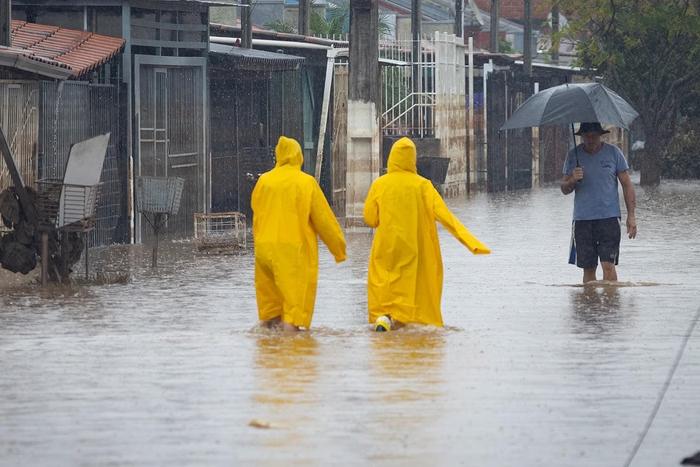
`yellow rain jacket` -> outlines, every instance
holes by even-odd
[[[342,230],[323,193],[314,178],[300,170],[303,160],[301,148],[297,141],[281,136],[275,150],[277,162],[275,168],[260,177],[252,193],[253,229],[255,252],[255,275],[256,295],[260,320],[268,320],[280,317],[289,324],[309,328],[311,323],[315,301],[318,271],[318,234],[339,263],[346,259],[346,245]]]
[[[440,221],[444,227],[474,254],[487,254],[491,251],[482,243],[451,213],[440,195],[429,180],[417,175],[416,164],[416,147],[410,139],[402,138],[393,145],[388,160],[388,173],[373,182],[364,205],[364,220],[367,225],[376,229],[371,250],[368,277],[368,292],[369,322],[373,323],[380,315],[387,314],[401,323],[416,323],[443,326],[440,306],[443,276],[443,270],[437,230],[435,220]]]

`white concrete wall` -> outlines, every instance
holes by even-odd
[[[435,136],[440,140],[441,156],[451,158],[444,187],[445,196],[454,196],[464,193],[467,188],[467,146],[466,109],[465,48],[460,39],[453,34],[436,32],[434,37],[435,57],[435,87],[436,95],[435,118]]]
[[[379,118],[375,103],[349,100],[347,111],[347,137],[346,212],[346,226],[364,226],[363,211],[364,202],[372,182],[378,177],[381,168],[380,151],[380,127]]]

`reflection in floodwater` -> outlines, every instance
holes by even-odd
[[[445,329],[407,325],[399,330],[386,333],[376,333],[370,336],[370,372],[378,383],[373,391],[366,395],[377,409],[368,415],[367,425],[368,435],[381,441],[384,448],[367,457],[370,462],[388,462],[398,464],[425,465],[431,462],[435,447],[439,445],[444,434],[440,428],[445,414],[445,405],[439,402],[447,398],[444,371]]]
[[[308,404],[313,402],[308,396],[314,392],[308,387],[313,384],[318,376],[318,343],[315,337],[307,332],[302,332],[294,334],[287,334],[273,330],[264,330],[256,338],[256,352],[254,367],[260,375],[258,388],[254,396],[255,401],[267,404],[292,405],[298,403]]]
[[[372,371],[383,378],[387,386],[386,390],[377,395],[383,399],[408,401],[439,397],[443,380],[442,365],[444,354],[445,338],[443,329],[429,327],[425,328],[408,325],[399,330],[387,333],[376,333],[370,337]]]
[[[614,286],[606,286],[600,287],[588,286],[573,289],[571,293],[573,308],[573,315],[577,322],[583,325],[586,332],[593,334],[606,334],[613,331],[625,318],[621,317],[624,312],[621,306],[620,289]]]
[[[372,234],[359,228],[348,232],[348,261],[337,266],[322,247],[316,310],[311,330],[293,336],[257,328],[252,248],[230,256],[198,256],[190,242],[163,242],[157,270],[150,270],[149,247],[136,245],[90,250],[91,271],[104,279],[44,289],[0,271],[0,465],[167,465],[171,466],[286,465],[440,465],[597,466],[622,465],[650,413],[688,324],[700,304],[700,250],[695,232],[700,224],[700,183],[665,183],[651,195],[639,189],[638,239],[622,242],[621,283],[580,285],[580,270],[567,264],[572,202],[556,188],[449,200],[449,207],[494,250],[489,257],[474,257],[446,232],[440,231],[445,274],[442,302],[445,329],[410,327],[388,333],[373,333],[367,322],[366,271]],[[697,448],[697,410],[700,405],[700,333],[696,330],[634,466],[673,465]]]

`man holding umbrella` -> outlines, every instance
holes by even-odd
[[[621,150],[616,146],[603,142],[600,137],[607,132],[599,122],[583,122],[575,134],[583,137],[583,144],[575,147],[569,152],[563,168],[563,177],[560,190],[566,195],[575,191],[573,233],[575,252],[575,264],[584,270],[583,283],[596,280],[596,272],[599,258],[603,271],[603,280],[617,281],[616,266],[619,260],[619,248],[621,236],[620,222],[621,214],[618,191],[618,179],[622,186],[627,212],[626,226],[629,238],[635,238],[637,231],[635,212],[635,191],[628,172],[629,168]]]

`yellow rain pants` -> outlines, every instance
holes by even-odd
[[[416,147],[409,138],[401,138],[392,147],[388,160],[388,173],[375,180],[370,188],[364,207],[364,220],[367,225],[376,229],[371,249],[368,276],[368,294],[369,322],[373,323],[380,315],[386,314],[403,323],[417,323],[438,326],[443,325],[440,307],[443,277],[443,269],[436,224],[436,219],[454,236],[474,254],[488,254],[491,250],[481,242],[452,214],[439,194],[430,181],[418,175],[416,168]]]
[[[275,168],[260,177],[252,193],[253,229],[255,252],[255,275],[256,295],[260,320],[268,320],[280,317],[284,322],[309,329],[311,323],[315,301],[318,271],[318,251],[317,236],[320,236],[338,263],[346,259],[346,245],[342,230],[323,193],[314,178],[302,171],[303,156],[299,143],[292,139],[281,136],[275,150],[277,162]]]

